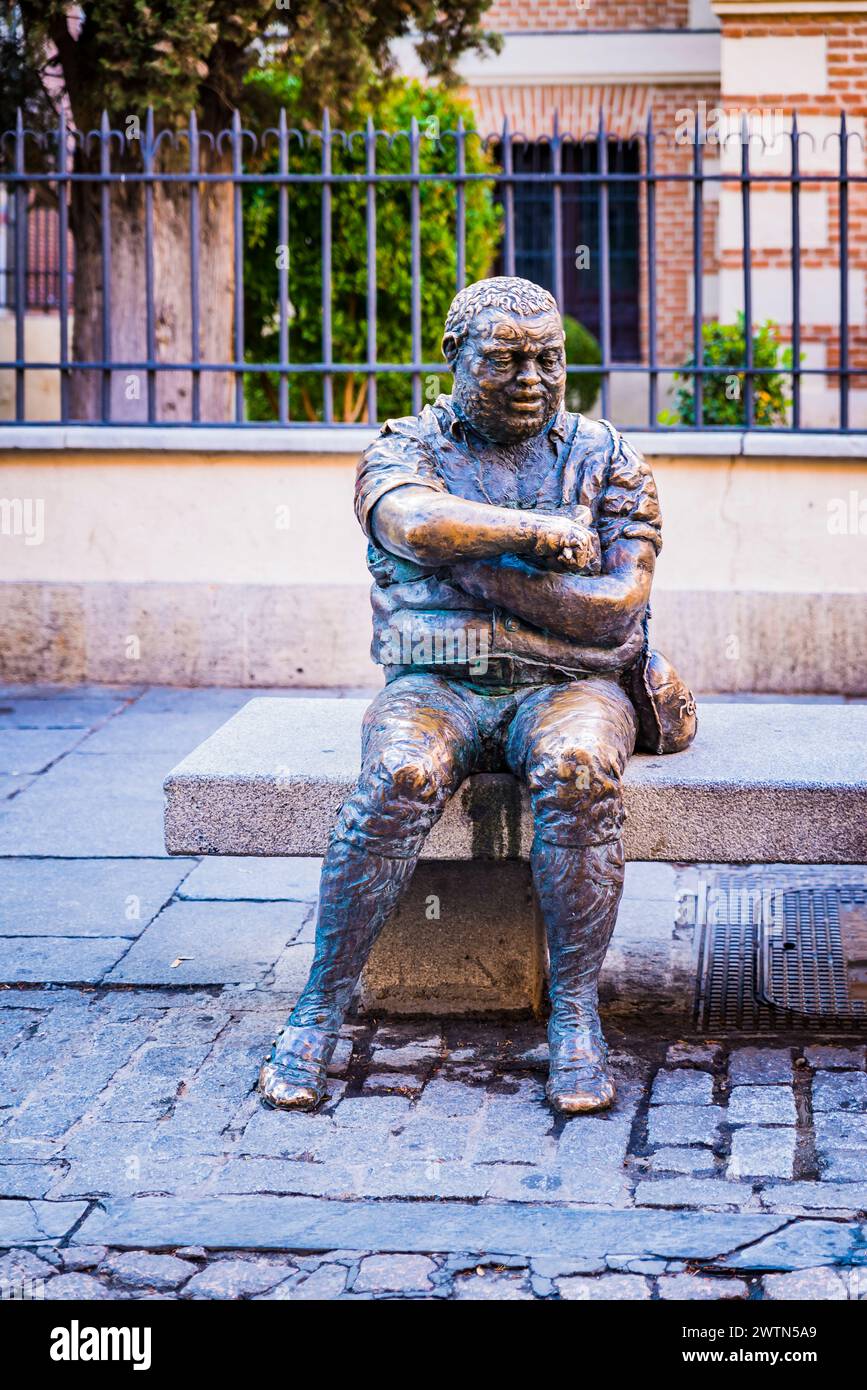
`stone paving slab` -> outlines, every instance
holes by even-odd
[[[83,735],[81,729],[6,729],[0,720],[0,773],[10,775],[22,775],[39,773],[50,764],[81,741]]]
[[[88,729],[121,712],[141,694],[138,687],[106,687],[102,686],[68,687],[6,686],[0,692],[0,728],[37,729]]]
[[[214,856],[203,860],[184,881],[177,895],[184,899],[276,901],[281,900],[316,901],[322,860],[315,858],[285,858]]]
[[[162,797],[159,784],[171,763],[171,754],[89,754],[77,749],[39,777],[0,811],[0,855],[33,855],[53,857],[164,857],[165,851],[162,828]]]
[[[12,797],[32,782],[32,774],[25,774],[14,776],[0,773],[0,802]]]
[[[0,937],[0,982],[11,984],[40,983],[44,981],[71,984],[98,984],[129,949],[129,939],[105,936],[97,938],[65,937],[40,937],[31,934],[27,939],[27,954],[23,955],[21,948],[22,937]]]
[[[167,907],[107,977],[111,983],[164,984],[172,985],[237,983],[262,980],[275,966],[287,945],[300,930],[308,911],[304,905],[292,903],[224,903],[174,902]]]
[[[143,931],[172,896],[195,865],[196,860],[0,859],[0,936],[135,937]]]
[[[13,1199],[0,1201],[0,1246],[43,1244],[68,1237],[87,1209],[87,1202],[66,1202],[26,1201]]]
[[[320,1251],[329,1249],[399,1251],[501,1251],[506,1254],[595,1255],[604,1257],[608,1252],[649,1251],[662,1258],[734,1260],[740,1246],[756,1244],[781,1229],[779,1219],[761,1215],[647,1211],[589,1212],[566,1207],[555,1210],[511,1203],[476,1206],[442,1202],[338,1201],[258,1195],[202,1199],[148,1198],[109,1201],[91,1212],[73,1236],[73,1243],[110,1243],[118,1247],[149,1248],[193,1244],[224,1248],[297,1249]],[[838,1227],[837,1248],[851,1248],[858,1236],[857,1225]]]

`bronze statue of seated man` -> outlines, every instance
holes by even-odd
[[[442,350],[454,377],[454,390],[414,417],[389,421],[358,464],[356,514],[369,540],[375,659],[385,666],[386,685],[364,716],[361,777],[340,811],[322,870],[314,962],[307,984],[260,1072],[260,1093],[273,1107],[311,1109],[326,1095],[326,1069],[366,956],[413,874],[424,839],[461,783],[472,771],[508,769],[528,785],[534,820],[532,872],[550,949],[550,1069],[546,1096],[557,1111],[572,1113],[606,1108],[615,1096],[598,1012],[597,979],[616,919],[624,876],[621,776],[636,745],[655,752],[676,751],[691,742],[696,723],[693,699],[663,658],[647,648],[648,599],[662,533],[656,489],[647,464],[610,425],[564,410],[566,371],[563,325],[550,293],[523,279],[498,277],[472,284],[456,295],[446,322]]]

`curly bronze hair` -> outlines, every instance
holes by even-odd
[[[453,362],[466,336],[472,319],[484,309],[493,308],[524,316],[530,316],[542,313],[559,313],[555,299],[548,291],[528,280],[517,277],[496,276],[478,281],[460,290],[451,303],[445,323],[442,344],[443,354],[447,361]]]

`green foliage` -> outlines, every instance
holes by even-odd
[[[241,101],[246,74],[259,67],[281,64],[299,80],[311,114],[327,103],[338,114],[349,107],[355,94],[391,72],[393,40],[413,34],[425,69],[435,78],[452,80],[458,56],[469,50],[488,51],[499,47],[499,37],[485,33],[479,24],[490,0],[303,0],[292,0],[284,7],[271,0],[92,0],[82,6],[65,0],[0,0],[0,33],[19,33],[24,41],[29,77],[18,75],[14,85],[26,94],[31,75],[51,94],[52,83],[45,83],[46,51],[55,48],[76,123],[81,129],[94,128],[104,107],[115,123],[153,106],[158,125],[182,124],[193,107],[205,125],[223,125]]]
[[[41,80],[40,73],[41,59],[39,48],[30,41],[12,7],[0,4],[0,132],[15,129],[17,110],[21,109],[24,126],[41,134],[51,130],[57,119],[55,108]],[[5,161],[12,162],[13,154],[10,141],[6,144]],[[4,162],[4,153],[0,150],[0,163]],[[28,156],[32,149],[32,142],[28,142]]]
[[[744,427],[746,423],[744,397],[746,342],[745,319],[741,312],[734,324],[708,323],[702,327],[702,365],[723,370],[704,376],[702,395],[702,420],[704,425]],[[766,427],[786,423],[789,403],[787,372],[791,372],[793,360],[792,350],[781,345],[776,324],[769,320],[753,331],[753,366],[782,369],[753,377],[753,425]],[[662,425],[695,425],[695,379],[690,370],[696,365],[693,354],[682,369],[675,374],[677,386],[674,409],[661,411],[658,419]]]
[[[567,364],[574,366],[601,363],[602,359],[601,347],[594,335],[579,321],[568,315],[564,315],[565,347]],[[601,375],[596,373],[582,373],[568,376],[565,401],[567,410],[585,413],[591,409],[598,395],[601,383]]]
[[[414,116],[420,127],[420,171],[449,172],[455,169],[455,142],[447,135],[461,116],[471,125],[469,107],[444,89],[404,81],[390,85],[370,106],[358,101],[346,128],[358,132],[349,147],[333,141],[334,173],[363,173],[366,164],[362,133],[369,113],[381,135],[377,140],[377,172],[409,172],[409,129]],[[366,190],[364,183],[332,185],[332,305],[333,361],[365,362],[367,350],[366,290],[367,286]],[[377,360],[395,363],[411,361],[411,253],[409,184],[393,183],[376,186]],[[292,186],[289,201],[289,362],[322,361],[321,187],[313,184]],[[248,361],[278,360],[278,192],[273,186],[256,184],[245,195],[245,341]],[[421,183],[420,190],[421,290],[421,357],[426,362],[439,362],[443,321],[457,285],[456,198],[453,184]],[[480,181],[466,184],[466,280],[476,280],[489,272],[499,236],[500,216],[491,184]],[[334,414],[339,421],[366,419],[366,377],[362,372],[334,375]],[[290,417],[321,419],[323,381],[314,373],[290,376]],[[256,420],[277,418],[277,373],[250,374],[247,383],[248,416]],[[411,412],[411,378],[394,373],[378,378],[378,417],[382,418]],[[289,148],[292,172],[316,173],[321,167],[320,141],[308,138],[302,151],[294,140]],[[467,172],[494,171],[494,164],[475,136],[466,141]],[[444,370],[422,378],[425,401],[449,389],[450,375]],[[293,81],[278,72],[272,79],[284,101],[293,98]],[[273,146],[267,168],[278,167]]]

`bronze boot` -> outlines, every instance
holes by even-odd
[[[562,1114],[586,1113],[609,1108],[615,1097],[615,1086],[608,1069],[608,1054],[598,1017],[594,1011],[582,1025],[575,1022],[549,1030],[550,1046],[550,1062],[546,1096],[553,1109]]]
[[[263,1101],[271,1107],[281,1109],[312,1110],[318,1107],[327,1095],[327,1067],[336,1045],[337,1034],[313,1027],[298,1027],[287,1024],[275,1040],[270,1053],[263,1063],[259,1075],[258,1088]]]
[[[274,1108],[311,1110],[320,1105],[327,1095],[327,1070],[356,982],[379,931],[396,906],[415,865],[415,858],[387,858],[335,835],[323,863],[313,965],[303,991],[260,1070],[258,1088],[263,1101]]]
[[[623,882],[623,851],[618,841],[595,846],[567,847],[551,845],[537,840],[533,852],[534,879],[546,928],[549,949],[551,1013],[548,1028],[550,1059],[546,1096],[553,1109],[564,1114],[586,1113],[609,1108],[616,1095],[608,1064],[608,1054],[599,1018],[597,985],[599,974],[615,923]]]

